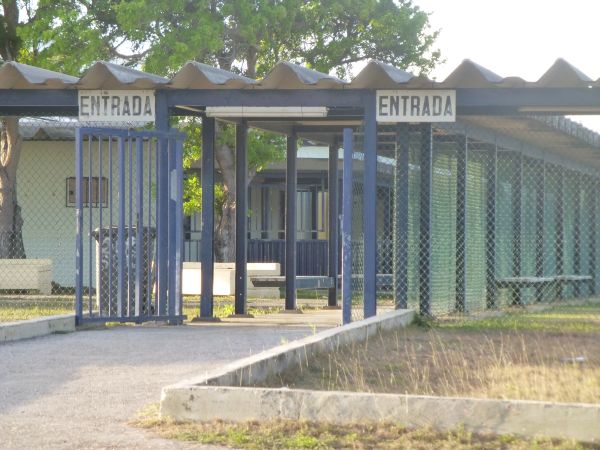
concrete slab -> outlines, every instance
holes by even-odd
[[[59,315],[44,317],[28,320],[12,322],[0,322],[0,344],[4,342],[14,341],[44,336],[55,333],[75,332],[75,314],[69,314],[67,315]]]

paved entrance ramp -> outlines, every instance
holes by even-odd
[[[187,444],[159,439],[142,430],[134,429],[125,424],[148,403],[158,403],[162,387],[280,344],[312,334],[315,328],[305,323],[269,323],[265,320],[248,319],[216,324],[199,324],[181,327],[155,326],[124,326],[102,330],[92,330],[9,343],[0,344],[0,449],[129,449],[133,448],[156,449],[189,448]],[[312,316],[308,314],[286,315],[290,321]],[[328,326],[324,320],[317,328]]]

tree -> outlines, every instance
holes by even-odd
[[[283,59],[305,64],[322,72],[335,71],[338,76],[345,76],[351,73],[353,64],[370,59],[379,59],[403,68],[415,69],[422,73],[428,72],[440,58],[439,52],[431,49],[438,33],[429,30],[428,15],[407,0],[173,0],[133,0],[114,6],[117,20],[129,40],[138,48],[143,50],[139,58],[147,72],[169,75],[178,70],[186,60],[196,60],[251,77],[262,77],[277,62]],[[215,156],[223,180],[222,192],[217,192],[221,207],[216,230],[216,254],[218,259],[233,260],[235,236],[235,185],[233,132],[231,128],[221,124],[218,129],[219,135]],[[258,168],[285,154],[283,142],[272,135],[254,132],[249,140],[250,181]],[[198,179],[194,187],[187,192],[199,194]]]

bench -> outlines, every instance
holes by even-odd
[[[48,259],[0,259],[0,290],[21,290],[26,291],[31,290],[35,290],[44,295],[50,295],[52,288],[52,260]]]
[[[554,288],[557,300],[562,297],[562,287],[566,285],[574,285],[578,291],[580,284],[592,282],[593,278],[591,275],[559,275],[555,276],[548,276],[536,277],[532,276],[514,277],[509,277],[497,278],[495,281],[497,289],[504,288],[512,289],[514,295],[513,304],[521,304],[520,291],[521,288],[536,288],[538,300],[541,300],[541,294],[544,288]]]

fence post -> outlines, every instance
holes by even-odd
[[[573,182],[575,189],[574,220],[574,233],[573,231],[574,246],[573,269],[574,275],[581,275],[581,194],[582,192],[580,178],[581,174],[577,174],[571,178],[573,178]],[[576,298],[580,296],[581,291],[579,283],[573,283],[573,294]]]
[[[75,160],[76,182],[75,198],[76,204],[76,252],[75,271],[76,275],[75,279],[76,295],[76,320],[78,325],[81,324],[83,313],[83,197],[82,199],[83,191],[82,187],[83,175],[83,132],[79,127],[76,131],[76,151]]]
[[[565,169],[561,166],[557,166],[559,186],[558,189],[556,205],[557,205],[556,212],[556,241],[555,245],[556,249],[556,275],[563,275],[564,267],[564,219],[564,175]],[[560,284],[556,284],[556,291],[557,299],[562,299],[562,288]]]
[[[408,305],[408,234],[409,204],[409,162],[410,140],[410,126],[406,123],[397,123],[396,130],[394,185],[394,211],[392,241],[393,251],[393,284],[395,309],[406,309]]]
[[[486,304],[488,308],[496,308],[496,282],[495,280],[496,274],[496,196],[498,147],[495,142],[490,152],[490,161],[486,168],[486,177],[487,181],[486,190],[486,298]]]
[[[431,259],[432,255],[431,242],[431,231],[432,225],[431,208],[433,152],[432,131],[432,125],[423,123],[420,127],[421,148],[420,155],[420,222],[419,245],[419,290],[420,314],[429,316],[432,315],[432,308],[431,301],[432,297],[431,286]]]
[[[546,167],[545,161],[541,160],[541,171],[538,175],[538,182],[536,188],[536,197],[535,224],[536,228],[535,241],[535,261],[536,277],[542,277],[544,273],[544,221],[545,199]],[[536,288],[536,301],[541,302],[543,299],[543,289],[541,286]]]
[[[590,235],[590,250],[589,259],[590,273],[592,277],[590,292],[591,295],[597,295],[597,285],[596,266],[597,268],[596,260],[597,252],[596,248],[597,242],[596,236],[597,222],[597,209],[596,205],[598,192],[598,182],[594,177],[590,177],[590,195],[588,195],[590,204],[589,207],[589,213],[591,218]]]
[[[465,134],[459,138],[461,145],[457,152],[457,183],[456,206],[456,269],[455,273],[456,279],[456,299],[455,307],[458,312],[465,312],[466,308],[466,225],[467,203],[467,181],[468,141],[467,131],[465,128]]]
[[[521,272],[521,232],[522,216],[523,164],[523,152],[518,152],[517,161],[518,166],[516,172],[515,180],[512,187],[512,205],[513,227],[513,276],[518,277]],[[521,295],[521,290],[518,286],[514,286],[512,294],[512,305],[518,305],[522,304]]]

